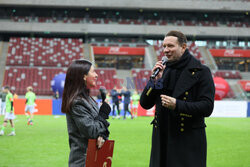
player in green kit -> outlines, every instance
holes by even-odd
[[[5,111],[6,103],[5,104],[6,96],[7,95],[4,91],[4,87],[3,87],[0,94],[1,102],[2,100],[0,111],[0,116],[3,115],[4,116],[5,115]]]
[[[9,136],[13,136],[17,135],[15,133],[14,123],[13,120],[15,119],[13,103],[13,96],[11,92],[10,93],[10,89],[7,85],[6,87],[5,85],[4,92],[7,93],[6,98],[6,108],[5,112],[6,111],[3,125],[0,132],[0,136],[4,135],[4,132],[8,122],[9,119],[11,126],[12,129],[10,134],[9,135]]]
[[[27,86],[27,92],[25,96],[26,99],[25,114],[27,116],[28,120],[28,125],[33,125],[33,114],[35,111],[35,104],[36,96],[34,92],[33,93],[33,89],[30,85],[28,88]]]
[[[132,96],[132,105],[133,103],[132,108],[132,112],[134,117],[137,117],[137,111],[140,98],[140,96],[136,90],[135,90],[134,94]]]

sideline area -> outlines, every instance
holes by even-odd
[[[215,101],[214,108],[214,110],[211,116],[212,117],[242,117],[242,118],[246,117],[250,117],[250,102],[246,101],[226,101],[222,100],[224,101]],[[61,99],[37,99],[36,102],[37,106],[36,107],[37,113],[36,111],[35,115],[65,115],[61,113]],[[15,115],[23,115],[24,113],[25,103],[25,99],[15,99],[14,101]],[[143,109],[139,104],[138,111],[138,116],[154,116],[154,107],[151,109],[147,110]],[[123,103],[120,103],[121,115],[123,115]]]
[[[17,167],[67,167],[67,163],[69,150],[68,141],[66,122],[65,116],[34,116],[34,126],[28,126],[27,123],[26,117],[18,114],[15,120],[16,128],[16,136],[0,136],[0,149],[1,153],[0,160],[0,166]],[[234,167],[244,167],[249,165],[250,161],[248,153],[250,152],[250,144],[249,146],[250,137],[249,133],[250,129],[250,123],[249,118],[207,118],[206,121],[207,126],[208,152],[208,167],[217,167],[221,166]],[[124,120],[120,119],[109,119],[110,123],[110,139],[115,140],[113,167],[145,167],[149,165],[152,126],[150,124],[152,117],[139,117],[132,120],[128,119]],[[0,123],[4,122],[2,115],[0,118]],[[6,130],[7,134],[10,129],[9,125]]]

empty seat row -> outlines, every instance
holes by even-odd
[[[58,38],[41,38],[11,37],[9,43],[8,53],[6,65],[17,66],[45,66],[64,67],[69,65],[71,61],[75,59],[79,59],[83,57],[83,44],[82,39],[74,39],[70,38],[66,39]]]
[[[215,71],[211,72],[213,73],[213,76],[217,77],[221,77],[227,79],[242,79],[242,77],[239,71],[231,70],[233,71],[229,70],[217,70],[219,71]]]
[[[21,95],[25,94],[27,86],[31,86],[33,87],[35,92],[39,95],[52,95],[53,93],[51,89],[51,84],[50,84],[55,75],[62,73],[66,73],[67,68],[60,68],[40,67],[6,67],[5,71],[4,80],[4,85],[9,85],[14,92]],[[109,90],[113,89],[113,87],[117,84],[116,74],[116,70],[114,69],[96,69],[96,71],[98,75],[97,86],[95,89],[98,90],[101,86],[104,87]]]
[[[170,24],[184,26],[212,26],[214,27],[223,25],[230,27],[250,27],[249,23],[245,21],[227,21],[223,22],[217,21],[213,21],[205,20],[207,21],[193,20],[177,20],[157,19],[139,19],[119,18],[102,18],[74,17],[67,17],[67,16],[62,18],[52,17],[47,17],[19,16],[15,16],[10,19],[16,22],[38,22],[45,23],[43,22],[50,23],[55,23],[61,21],[65,23],[83,23],[104,24],[116,23],[121,24],[135,24],[160,25],[166,25]]]
[[[95,70],[98,76],[97,85],[98,86],[94,89],[99,89],[100,87],[104,87],[108,90],[110,90],[114,88],[114,87],[117,83],[117,79],[116,70],[114,69],[97,69]]]
[[[131,71],[134,84],[136,89],[140,92],[144,89],[151,75],[151,70],[141,69],[132,69],[132,71]]]
[[[14,92],[18,94],[22,95],[26,93],[26,89],[29,85],[33,87],[36,94],[41,95],[52,95],[53,93],[51,89],[51,81],[55,76],[57,74],[62,73],[66,73],[67,68],[60,68],[36,67],[30,68],[32,67],[24,67],[20,68],[16,67],[6,67],[5,72],[3,85],[9,85],[13,91]]]

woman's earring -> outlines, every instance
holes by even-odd
[[[87,84],[86,77],[83,78],[85,85]]]

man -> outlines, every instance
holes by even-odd
[[[33,116],[34,118],[33,114],[35,111],[35,104],[36,96],[34,92],[33,93],[33,89],[30,85],[28,88],[27,86],[27,92],[25,96],[26,99],[25,114],[27,116],[28,122],[27,124],[29,125],[33,125]]]
[[[120,93],[118,93],[116,86],[111,90],[111,92],[110,93],[112,97],[112,103],[113,109],[112,114],[114,119],[115,113],[115,105],[117,109],[117,118],[120,118],[120,113],[119,100],[118,95],[119,97]]]
[[[3,115],[5,115],[6,101],[5,103],[6,99],[6,95],[7,95],[4,91],[4,86],[2,89],[1,96],[2,104],[1,102],[1,107],[0,116]]]
[[[207,148],[204,118],[210,116],[213,110],[215,89],[213,79],[210,70],[204,65],[203,65],[190,54],[187,48],[187,41],[185,35],[178,31],[171,31],[164,37],[163,46],[165,55],[168,59],[167,65],[162,65],[161,61],[157,62],[152,71],[155,71],[157,67],[161,70],[155,80],[151,79],[148,83],[143,92],[140,99],[140,103],[143,108],[148,109],[156,105],[155,119],[152,122],[153,126],[152,145],[151,152],[150,167],[206,167]]]
[[[2,90],[0,90],[0,117],[2,112],[2,110],[1,112],[2,102]]]
[[[59,99],[59,91],[57,90],[54,95],[55,100],[56,99]]]
[[[123,87],[122,91],[121,92],[121,93],[124,97],[124,109],[123,107],[124,111],[124,115],[123,119],[126,119],[126,115],[127,111],[131,116],[131,119],[133,119],[133,116],[129,110],[129,106],[131,99],[130,100],[131,94],[131,92],[126,88],[128,87]]]
[[[132,96],[132,101],[133,107],[132,105],[133,116],[136,117],[137,117],[137,111],[140,98],[140,96],[136,90],[135,90],[133,95]]]
[[[14,123],[13,120],[15,119],[13,103],[13,96],[11,92],[10,93],[10,89],[7,85],[4,89],[4,91],[7,95],[6,96],[6,101],[5,99],[6,105],[6,111],[3,125],[0,132],[0,136],[3,136],[4,134],[5,129],[7,125],[9,119],[12,128],[11,133],[10,132],[9,136],[13,136],[17,135],[15,133]]]

